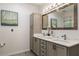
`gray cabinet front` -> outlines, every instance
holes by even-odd
[[[51,42],[47,42],[47,55],[50,56],[56,56],[56,49],[54,48],[54,44]]]
[[[67,51],[66,47],[60,46],[61,45],[56,45],[56,52],[57,56],[66,56],[67,55]]]
[[[37,55],[39,55],[39,49],[40,51],[39,44],[39,39],[37,38],[33,38],[33,52]]]
[[[50,56],[66,56],[66,48],[64,47],[51,42],[48,42],[47,47],[48,47],[47,50],[47,55]]]
[[[74,46],[70,47],[66,47],[58,44],[56,43],[51,42],[41,39],[37,38],[33,38],[32,42],[33,46],[32,44],[32,50],[36,55],[45,56],[76,56],[74,55],[78,56],[79,54],[78,49],[79,51],[78,47],[79,49],[79,45]]]

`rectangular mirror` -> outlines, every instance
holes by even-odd
[[[42,15],[42,29],[47,29],[47,27],[51,27],[51,29],[75,29],[76,30],[78,25],[77,22],[77,4],[75,3],[71,3],[66,5],[62,7],[60,7],[60,8],[53,11],[49,13]]]
[[[43,21],[42,19],[43,25],[42,23],[43,27],[43,28],[47,28],[49,22],[48,21],[48,15],[44,15],[46,16],[43,16]]]
[[[57,28],[57,19],[51,18],[51,27],[53,28]]]

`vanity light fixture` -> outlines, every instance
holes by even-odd
[[[43,10],[43,14],[45,14],[57,9],[58,11],[58,8],[67,4],[69,3],[50,3],[50,5],[46,6]]]
[[[57,8],[56,11],[59,12],[59,8]]]

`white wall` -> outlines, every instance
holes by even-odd
[[[13,27],[15,26],[1,26],[0,24],[0,43],[3,42],[7,43],[6,44],[3,48],[0,48],[0,55],[8,55],[20,52],[27,50],[29,50],[29,36],[30,38],[29,34],[30,36],[29,30],[30,32],[30,26],[29,28],[30,22],[30,14],[34,12],[38,12],[38,8],[35,6],[28,4],[19,4],[21,3],[17,4],[7,4],[9,3],[3,4],[4,3],[0,4],[0,10],[7,10],[11,11],[18,12],[18,26]],[[9,31],[11,30],[12,27],[14,30],[14,32]]]
[[[61,35],[66,34],[68,39],[79,39],[79,17],[78,20],[78,30],[53,30],[54,34],[55,35],[60,37]],[[79,3],[78,5],[78,17],[79,15]],[[45,32],[47,31],[42,31]]]

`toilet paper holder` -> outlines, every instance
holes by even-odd
[[[4,47],[5,45],[5,43],[0,43],[0,48]]]

